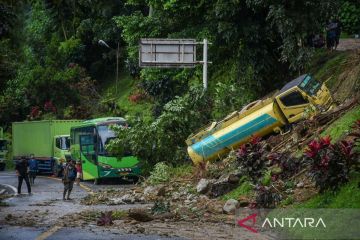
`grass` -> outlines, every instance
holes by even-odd
[[[237,200],[241,196],[249,196],[253,188],[250,183],[249,181],[242,179],[242,183],[235,189],[221,197],[221,199],[227,201],[225,200],[233,199]]]
[[[343,116],[330,125],[321,135],[324,136],[330,135],[330,138],[331,136],[333,142],[339,141],[338,140],[350,131],[351,127],[356,120],[360,119],[360,106],[356,106],[355,108],[348,112]]]
[[[112,212],[112,216],[113,220],[118,220],[122,219],[127,216],[127,212],[123,210],[117,210]]]
[[[352,173],[351,177],[349,182],[343,186],[336,192],[330,191],[320,194],[309,200],[303,203],[295,205],[299,208],[360,208],[360,191],[359,187],[360,179],[360,173],[358,172],[356,173]]]
[[[142,117],[145,121],[148,120],[150,121],[152,118],[152,102],[143,101],[135,103],[129,101],[129,97],[133,92],[136,88],[136,81],[131,77],[127,71],[123,70],[119,74],[119,79],[117,87],[117,93],[116,90],[116,83],[112,80],[113,81],[108,80],[103,84],[101,88],[103,89],[102,94],[104,97],[103,102],[111,101],[115,100],[120,110],[124,115],[123,117]]]
[[[185,164],[174,167],[171,167],[170,170],[170,174],[172,177],[173,178],[183,178],[189,176],[191,176],[193,173],[194,168],[192,164]]]
[[[352,221],[353,215],[357,213],[349,211],[349,209],[356,209],[360,208],[360,172],[353,172],[348,183],[344,185],[337,191],[327,191],[314,197],[306,202],[293,204],[288,212],[286,212],[286,217],[295,217],[304,215],[308,216],[309,215],[323,218],[326,223],[327,228],[329,232],[320,231],[316,231],[313,229],[296,227],[298,228],[284,229],[287,233],[287,236],[292,236],[292,239],[325,239],[331,237],[340,235],[339,234],[341,229],[347,229],[347,224]],[[335,216],[336,212],[328,211],[323,209],[344,209],[345,213],[337,217]],[[315,210],[302,210],[300,209],[317,209]],[[286,203],[281,206],[287,205]],[[353,231],[355,229],[349,229]],[[350,233],[349,236],[354,233]]]
[[[318,50],[313,59],[311,66],[307,71],[312,73],[316,79],[323,82],[332,77],[326,84],[331,90],[335,86],[339,76],[343,71],[343,64],[346,60],[350,53],[344,52],[330,52],[323,50]]]

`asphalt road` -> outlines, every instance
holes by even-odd
[[[10,206],[0,207],[0,239],[28,240],[32,239],[36,239],[40,240],[45,239],[82,239],[86,240],[97,239],[132,239],[136,240],[149,239],[180,239],[153,235],[133,234],[127,234],[119,229],[99,227],[92,223],[87,226],[74,228],[64,227],[58,224],[61,219],[68,214],[80,212],[88,210],[95,210],[106,211],[120,208],[124,210],[140,206],[134,205],[108,206],[104,205],[86,206],[82,205],[80,201],[83,197],[87,196],[89,188],[93,190],[108,188],[125,188],[129,186],[110,183],[103,185],[94,185],[91,183],[85,183],[86,188],[75,185],[71,197],[74,200],[66,201],[62,200],[63,185],[59,180],[46,177],[38,177],[35,181],[35,185],[31,187],[33,195],[23,194],[4,200]],[[5,188],[8,194],[12,191],[16,191],[17,183],[17,178],[14,172],[0,172],[0,190]],[[27,193],[26,185],[24,181],[22,188],[22,193]],[[12,221],[8,221],[10,217]]]

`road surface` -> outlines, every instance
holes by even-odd
[[[87,225],[79,227],[68,227],[72,223],[66,222],[67,216],[69,215],[87,211],[104,211],[134,208],[139,207],[139,204],[110,206],[104,205],[96,205],[88,206],[80,204],[80,200],[84,197],[88,195],[89,188],[94,190],[101,189],[105,187],[114,187],[113,185],[98,185],[86,184],[87,187],[82,187],[75,185],[71,196],[73,200],[67,201],[62,201],[63,184],[57,179],[43,177],[39,177],[35,179],[35,184],[32,188],[32,195],[24,194],[4,200],[10,206],[4,206],[0,207],[0,239],[28,240],[32,239],[82,239],[86,240],[97,239],[132,239],[136,240],[149,239],[182,239],[154,235],[134,234],[129,234],[121,231],[121,229],[100,227],[96,226],[95,222],[90,222]],[[16,191],[17,181],[16,175],[12,172],[0,172],[0,191],[4,188],[8,194],[12,191]],[[22,192],[27,192],[26,185],[27,184],[23,183]],[[121,188],[128,187],[122,185],[115,185],[115,187]]]

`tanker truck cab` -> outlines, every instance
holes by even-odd
[[[303,75],[285,85],[276,96],[275,99],[276,102],[279,106],[283,115],[286,119],[286,123],[293,123],[298,121],[303,118],[305,112],[308,107],[315,106],[316,111],[323,110],[327,110],[332,102],[331,96],[329,91],[325,85],[320,83],[310,75]]]

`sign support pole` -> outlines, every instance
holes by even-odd
[[[204,91],[206,91],[208,86],[207,75],[208,60],[207,57],[208,44],[208,40],[206,39],[204,39],[203,42],[203,83]]]

